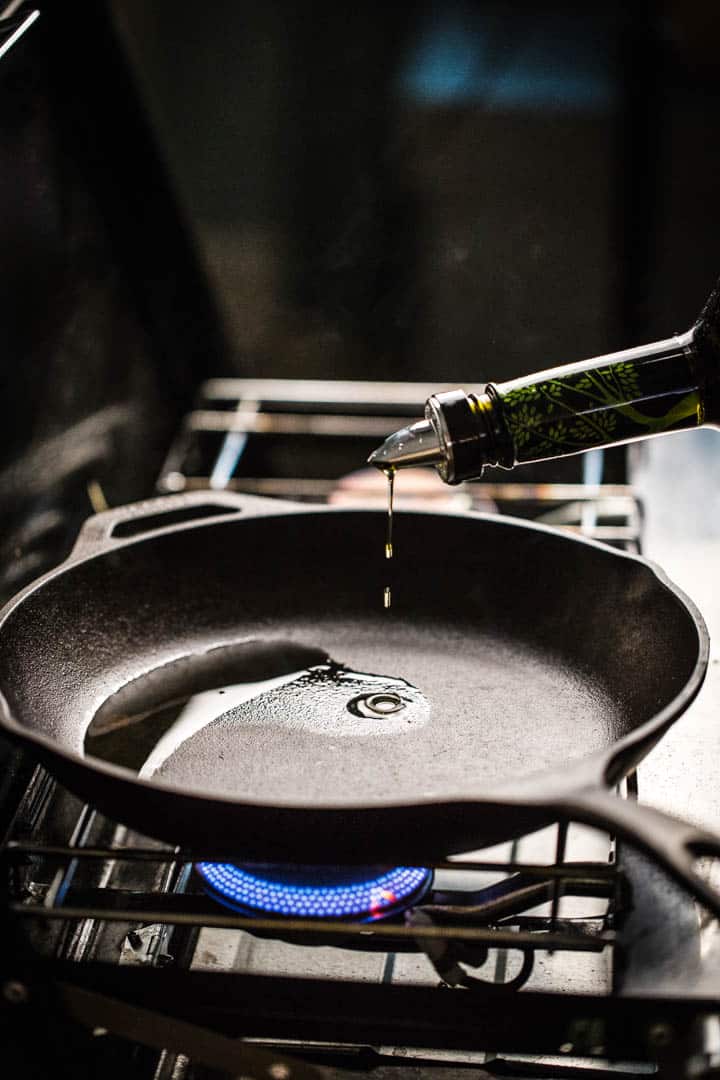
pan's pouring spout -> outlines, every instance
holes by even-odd
[[[397,431],[388,437],[383,444],[374,451],[368,459],[368,463],[384,470],[426,465],[436,465],[444,459],[444,451],[437,433],[429,420],[423,420]]]

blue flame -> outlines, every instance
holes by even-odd
[[[226,906],[253,914],[265,914],[309,918],[352,918],[371,921],[397,912],[424,894],[432,881],[432,870],[418,867],[396,867],[365,880],[341,880],[342,872],[337,873],[340,884],[313,884],[311,873],[307,874],[308,884],[301,880],[283,881],[281,868],[276,876],[264,876],[232,863],[203,863],[194,866],[214,897]],[[319,878],[327,877],[327,869],[318,868]],[[350,868],[347,872],[347,878],[357,877]]]

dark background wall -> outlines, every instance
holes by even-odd
[[[220,0],[203,11],[168,0],[119,0],[113,6],[180,198],[201,244],[229,330],[237,370],[251,375],[449,379],[468,383],[510,376],[672,332],[690,322],[720,267],[716,253],[720,226],[716,209],[718,72],[713,61],[720,38],[720,18],[703,5],[605,4],[597,7],[565,4],[480,3],[466,0],[424,5],[236,3]]]

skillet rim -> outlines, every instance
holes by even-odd
[[[526,807],[545,805],[572,792],[592,786],[603,789],[617,782],[637,764],[695,699],[707,675],[711,642],[706,623],[696,604],[676,585],[662,567],[641,555],[623,551],[599,541],[566,532],[559,528],[504,515],[462,510],[439,511],[415,509],[400,512],[403,517],[427,517],[482,521],[486,524],[549,536],[555,541],[592,548],[606,556],[635,563],[648,573],[685,608],[697,637],[697,655],[691,674],[680,691],[661,710],[608,747],[574,760],[570,768],[540,770],[487,789],[482,795],[428,796],[406,801],[375,799],[372,803],[306,804],[237,798],[194,790],[139,776],[130,769],[59,747],[55,740],[41,732],[31,730],[15,719],[0,685],[0,725],[10,736],[39,748],[45,759],[60,758],[74,769],[79,768],[154,792],[197,802],[225,805],[229,814],[233,811],[271,809],[283,812],[326,814],[410,810],[414,807],[442,807],[476,805]],[[220,509],[217,515],[159,526],[130,537],[113,537],[82,550],[82,534],[86,527],[106,515],[91,515],[82,526],[75,547],[65,560],[28,584],[0,608],[0,650],[4,629],[10,617],[26,600],[56,578],[88,562],[139,544],[175,533],[252,521],[267,517],[314,516],[330,514],[369,515],[385,518],[385,510],[371,508],[298,504],[283,500],[238,497],[231,504],[240,514]],[[173,495],[126,505],[122,511],[174,501]],[[195,503],[202,494],[207,502],[218,501],[216,492],[193,492]],[[546,786],[556,785],[553,795],[548,794]]]

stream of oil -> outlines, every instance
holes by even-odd
[[[388,507],[386,537],[385,548],[385,556],[386,560],[392,559],[394,555],[393,544],[393,512],[394,490],[395,469],[391,467],[384,470],[388,483]],[[392,595],[390,583],[385,585],[383,595],[383,608],[390,609],[392,602]]]

